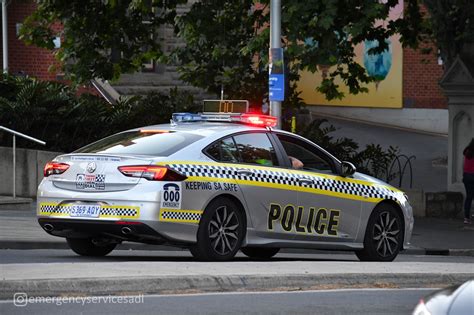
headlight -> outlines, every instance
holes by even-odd
[[[425,304],[423,300],[422,299],[416,307],[412,314],[415,315],[432,315],[430,311],[427,309]]]

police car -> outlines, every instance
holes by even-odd
[[[166,244],[188,248],[195,257],[202,260],[230,260],[240,250],[251,258],[271,258],[282,248],[328,249],[354,251],[360,260],[379,261],[391,261],[409,244],[414,221],[411,207],[405,193],[379,180],[357,172],[351,163],[339,160],[316,144],[298,135],[275,129],[276,119],[270,116],[247,113],[249,102],[229,101],[208,102],[202,114],[174,113],[171,123],[129,130],[108,137],[86,146],[72,153],[59,156],[45,165],[43,182],[38,187],[37,213],[39,224],[49,234],[65,238],[71,249],[79,255],[102,256],[108,254],[119,244],[126,241],[150,244]]]

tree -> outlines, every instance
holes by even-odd
[[[402,40],[405,45],[416,46],[422,25],[417,0],[408,0],[405,17],[383,24],[378,21],[387,19],[390,10],[398,4],[398,0],[377,1],[371,0],[312,0],[306,1],[288,0],[283,2],[282,13],[282,31],[289,81],[289,89],[290,101],[297,102],[296,84],[301,70],[317,71],[322,66],[326,68],[333,66],[332,70],[317,89],[329,99],[340,98],[344,96],[335,80],[338,76],[349,88],[351,95],[368,91],[364,84],[376,79],[367,74],[366,69],[355,61],[354,46],[366,40],[378,41],[378,45],[372,49],[373,54],[382,52],[388,47],[386,39],[396,33],[402,34]],[[255,1],[248,0],[236,1],[223,1],[203,0],[193,4],[190,11],[179,19],[177,25],[178,34],[187,43],[177,53],[183,79],[194,85],[205,88],[211,92],[218,93],[221,85],[226,88],[227,94],[244,96],[249,94],[261,99],[266,91],[269,27],[269,0]]]
[[[423,0],[429,12],[429,16],[426,20],[428,24],[427,30],[431,40],[435,41],[440,51],[440,54],[446,66],[447,70],[458,55],[467,55],[465,60],[472,60],[474,56],[474,2],[471,0]]]
[[[174,52],[175,62],[180,64],[179,70],[182,75],[181,78],[195,86],[203,88],[219,96],[222,86],[228,98],[257,99],[262,100],[267,88],[265,83],[268,77],[265,67],[267,61],[268,47],[268,39],[259,42],[254,49],[248,44],[258,39],[260,30],[266,21],[263,8],[254,8],[254,0],[230,1],[219,1],[205,0],[193,4],[190,11],[177,19],[176,28],[178,36],[184,40],[185,45]]]
[[[135,71],[141,68],[144,62],[151,59],[159,60],[165,57],[160,45],[157,32],[160,26],[167,23],[173,23],[176,13],[175,7],[186,0],[169,0],[165,1],[149,0],[39,0],[36,11],[26,19],[21,30],[21,37],[26,43],[53,50],[54,46],[53,39],[60,34],[62,40],[61,47],[55,51],[56,57],[60,61],[67,75],[75,82],[82,83],[87,82],[93,78],[116,79],[123,73]],[[63,30],[57,33],[59,23],[61,23]]]
[[[57,55],[72,78],[80,83],[95,77],[106,79],[116,79],[121,73],[137,70],[145,59],[157,59],[163,61],[166,57],[155,38],[149,38],[165,23],[175,24],[176,31],[184,40],[186,45],[173,55],[181,64],[180,70],[184,80],[215,93],[224,85],[228,94],[245,97],[250,94],[261,98],[265,93],[267,82],[266,69],[268,49],[269,23],[269,0],[256,1],[249,0],[227,1],[205,0],[194,2],[189,12],[176,20],[176,5],[187,1],[127,0],[82,1],[76,0],[41,0],[38,5],[38,9],[26,22],[21,35],[27,42],[52,49],[52,27],[56,21],[61,21],[64,26],[64,42]],[[282,13],[282,31],[290,82],[290,98],[298,101],[294,83],[298,78],[300,70],[318,71],[318,66],[335,66],[317,89],[329,99],[344,97],[335,81],[337,77],[341,78],[352,94],[368,91],[364,84],[374,80],[354,59],[354,46],[366,40],[376,40],[379,46],[372,49],[373,53],[383,52],[388,47],[385,39],[396,33],[401,33],[403,44],[412,46],[417,43],[421,22],[417,0],[406,0],[407,8],[405,17],[383,24],[378,22],[387,19],[390,10],[398,4],[399,0],[310,0],[305,1],[289,0],[283,2]],[[123,57],[113,60],[111,51],[120,51]]]

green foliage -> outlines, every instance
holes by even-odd
[[[170,59],[181,63],[180,71],[184,80],[218,95],[223,85],[229,98],[243,98],[260,102],[266,97],[268,81],[269,0],[216,1],[212,0],[193,1],[190,11],[176,19],[176,5],[187,2],[183,0],[160,1],[156,0],[109,0],[103,1],[85,0],[40,0],[38,4],[38,10],[25,21],[21,37],[28,43],[52,49],[55,25],[59,20],[64,26],[62,47],[55,52],[66,72],[76,82],[85,82],[92,78],[115,79],[122,73],[134,71],[140,68],[144,60],[154,59],[163,62]],[[374,80],[355,60],[354,47],[365,40],[379,40],[380,46],[373,49],[374,53],[384,51],[387,47],[385,38],[400,32],[404,44],[415,45],[421,24],[417,0],[405,0],[408,14],[394,21],[378,23],[387,18],[390,10],[398,4],[398,0],[375,1],[371,0],[311,0],[305,1],[289,0],[282,2],[282,32],[287,66],[288,94],[293,94],[294,82],[298,80],[301,70],[318,71],[318,66],[334,66],[328,76],[317,89],[331,99],[345,97],[335,80],[339,78],[348,86],[351,94],[366,92],[365,84]],[[186,45],[170,56],[164,53],[160,46],[158,31],[163,24],[173,25],[178,36],[184,39]],[[114,57],[113,51],[120,53],[121,57]],[[285,106],[295,106],[290,101]]]
[[[40,0],[36,11],[26,19],[21,30],[21,37],[27,44],[32,44],[52,50],[54,46],[53,41],[54,37],[61,36],[62,42],[61,47],[55,51],[56,57],[61,61],[66,73],[74,82],[83,83],[93,78],[116,79],[123,73],[139,70],[144,62],[151,59],[158,60],[165,57],[158,39],[158,30],[161,25],[172,23],[176,15],[175,6],[186,1],[182,0],[153,1],[147,0],[131,0],[127,1],[111,0],[98,1],[94,0]],[[59,22],[64,26],[62,33],[57,33]]]
[[[41,81],[27,77],[8,77],[2,76],[0,82],[0,124],[6,127],[46,141],[48,146],[43,147],[17,137],[19,147],[46,149],[54,151],[70,152],[89,143],[120,131],[143,126],[169,122],[172,112],[179,111],[195,111],[199,108],[191,95],[176,88],[171,90],[169,94],[156,93],[141,97],[122,98],[116,104],[112,105],[93,95],[87,94],[76,95],[76,91],[70,87],[61,83]],[[0,146],[11,146],[11,135],[0,131]]]
[[[407,17],[381,24],[377,22],[388,18],[389,11],[398,5],[398,0],[379,1],[367,0],[318,0],[302,1],[290,0],[282,2],[282,30],[289,85],[286,93],[294,94],[293,90],[302,70],[317,72],[320,66],[333,66],[328,75],[316,89],[325,94],[327,99],[341,99],[344,95],[335,80],[341,78],[351,94],[367,92],[366,84],[375,81],[355,59],[354,47],[366,40],[379,40],[379,47],[373,48],[373,53],[382,52],[387,48],[386,38],[397,33],[401,33],[403,43],[415,46],[418,30],[421,28],[417,0],[407,0]],[[257,1],[223,1],[203,0],[193,4],[189,13],[178,19],[177,30],[187,44],[179,49],[176,56],[182,63],[180,70],[185,81],[214,93],[218,93],[222,84],[230,97],[247,97],[259,101],[266,97],[269,30],[269,0]],[[290,101],[285,105],[294,106]]]
[[[268,40],[261,41],[256,44],[252,41],[257,34],[256,28],[260,27],[265,19],[262,10],[253,10],[253,0],[233,1],[220,1],[204,0],[193,4],[190,11],[178,19],[177,26],[178,34],[187,44],[175,52],[175,57],[180,64],[179,70],[181,74],[181,78],[195,86],[203,88],[212,93],[219,95],[222,85],[225,90],[226,97],[232,99],[238,98],[262,101],[266,92],[268,76],[265,66],[267,61],[268,47]],[[249,47],[249,43],[254,44],[255,48]]]
[[[432,39],[436,42],[445,63],[449,67],[458,55],[463,55],[469,49],[470,56],[466,56],[468,61],[474,57],[473,47],[467,47],[474,44],[474,2],[471,0],[423,0],[429,12],[429,17],[426,17],[425,22],[427,22],[426,29],[430,39]]]
[[[379,144],[368,144],[363,150],[359,150],[359,145],[353,140],[345,137],[335,139],[329,134],[337,130],[333,125],[328,125],[326,119],[316,119],[302,131],[301,135],[316,143],[322,147],[342,161],[349,161],[355,164],[358,170],[363,173],[370,175],[383,180],[389,181],[395,178],[395,173],[388,174],[389,170],[399,151],[398,148],[390,146],[387,150],[383,149]]]

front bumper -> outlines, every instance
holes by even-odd
[[[403,209],[405,224],[405,231],[403,249],[405,249],[409,248],[411,244],[410,243],[412,235],[414,224],[414,219],[412,206],[407,202],[403,205]]]

